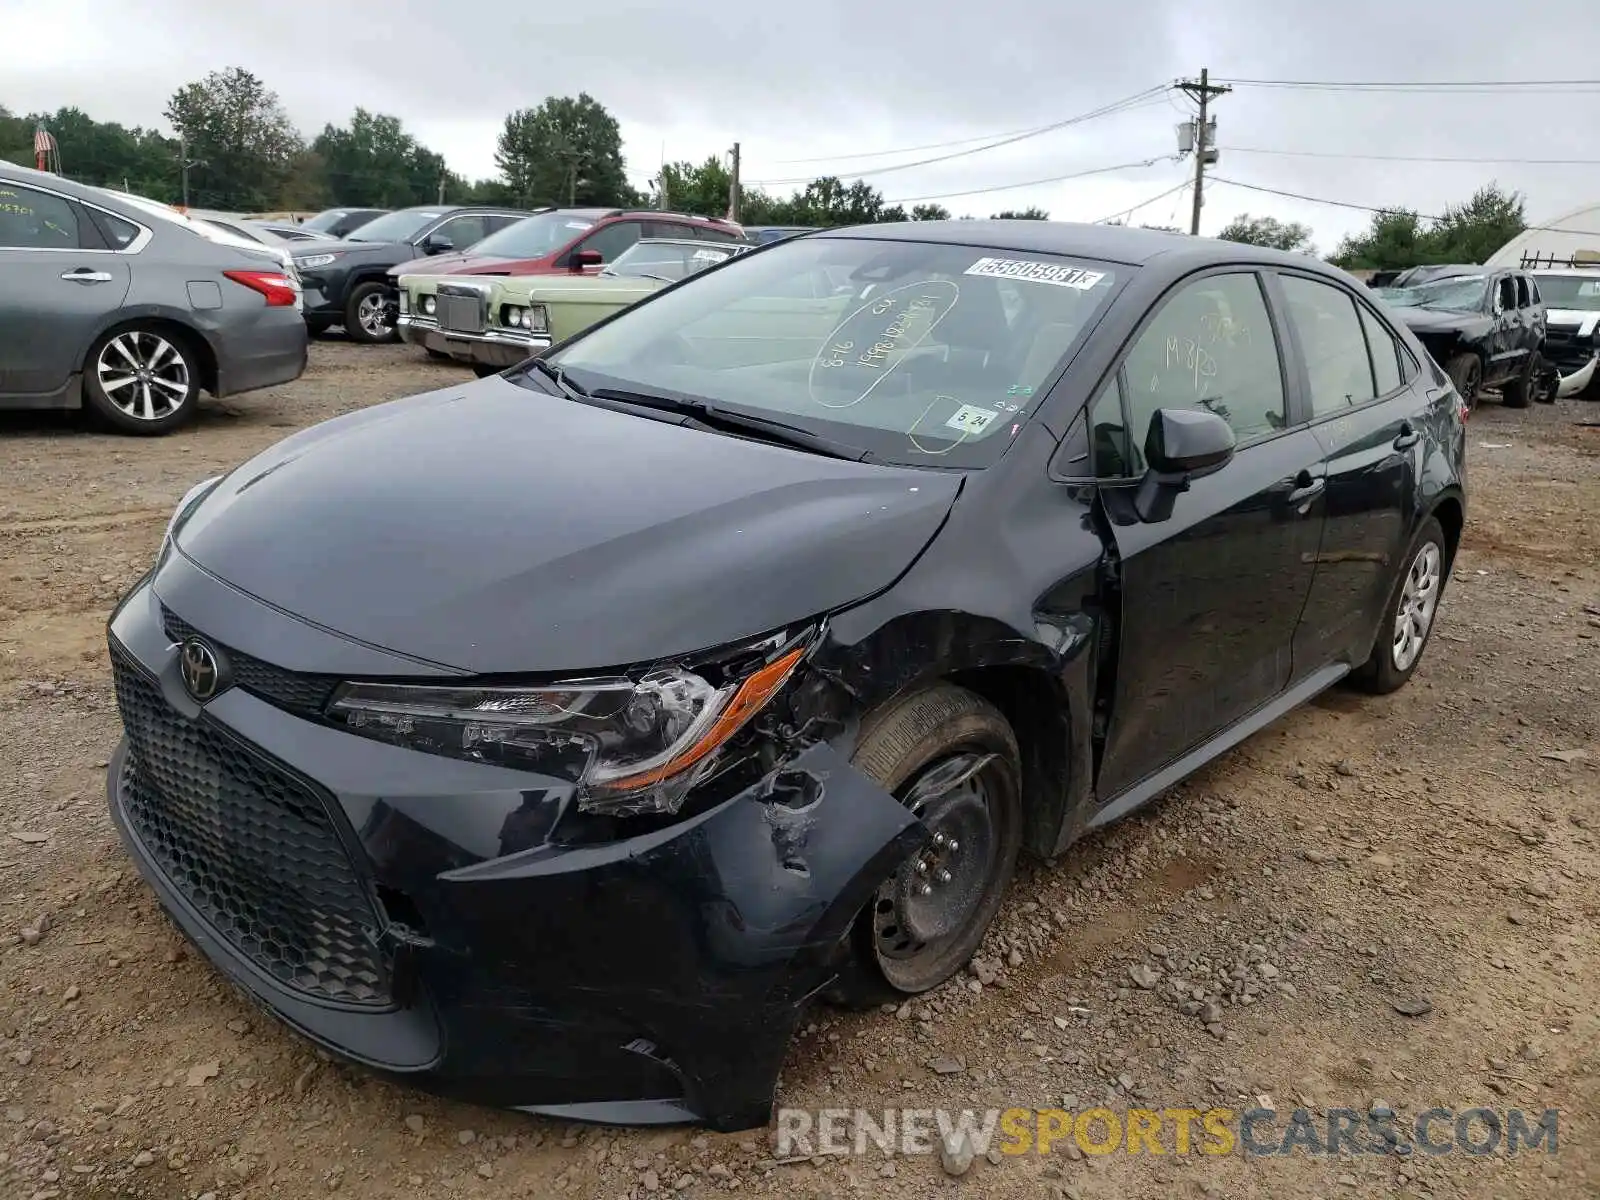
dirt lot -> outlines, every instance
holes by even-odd
[[[102,634],[106,611],[152,558],[171,508],[185,489],[309,422],[464,378],[401,347],[365,349],[327,341],[298,384],[207,408],[190,431],[152,442],[87,433],[67,419],[0,416],[0,1195],[172,1197],[607,1197],[768,1193],[795,1196],[1275,1197],[1600,1195],[1600,427],[1600,404],[1478,412],[1471,425],[1472,514],[1433,647],[1410,688],[1380,701],[1338,691],[1265,731],[1123,826],[1092,838],[1059,863],[1026,865],[975,973],[896,1013],[818,1013],[789,1058],[780,1100],[802,1107],[1227,1107],[1395,1109],[1403,1121],[1431,1107],[1560,1110],[1559,1152],[1271,1158],[1163,1153],[1084,1155],[1069,1138],[1049,1153],[980,1159],[958,1179],[934,1156],[823,1156],[774,1164],[770,1135],[586,1129],[433,1100],[330,1062],[241,1002],[182,942],[118,847],[104,809],[102,772],[118,735]]]

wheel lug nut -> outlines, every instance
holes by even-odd
[[[935,845],[942,846],[946,843],[946,838],[944,834],[936,832],[933,836],[933,841]]]
[[[941,870],[938,874],[937,878],[940,883],[949,883],[952,877],[950,872],[947,870]]]
[[[959,843],[953,839],[948,842],[947,848],[949,852],[954,853],[959,850]]]
[[[928,863],[924,860],[918,859],[915,864],[914,870],[920,874],[926,874],[929,869]]]
[[[920,894],[924,896],[931,895],[933,889],[931,885],[925,884],[920,888]]]

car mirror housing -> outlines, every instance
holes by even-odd
[[[601,265],[604,261],[601,251],[590,249],[580,249],[573,254],[571,260],[571,270],[580,271],[587,267]]]
[[[427,254],[434,255],[447,252],[453,249],[453,243],[451,239],[439,234],[432,234],[423,241],[422,248]]]
[[[1139,485],[1135,500],[1135,509],[1144,522],[1160,522],[1170,517],[1177,496],[1187,490],[1193,480],[1219,471],[1231,461],[1236,447],[1236,439],[1232,429],[1223,418],[1204,409],[1163,409],[1154,412],[1146,439],[1145,455],[1149,468]]]

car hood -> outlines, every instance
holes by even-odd
[[[448,253],[407,260],[395,268],[395,274],[429,275],[515,273],[528,273],[528,267],[534,260],[475,255],[468,253]]]
[[[296,434],[237,468],[193,511],[175,540],[181,554],[243,592],[345,637],[473,673],[585,672],[669,658],[759,635],[865,598],[891,585],[936,534],[961,488],[961,475],[849,462],[612,411],[544,394],[496,377],[352,413]]]
[[[1392,311],[1414,332],[1419,334],[1436,333],[1463,333],[1475,335],[1488,329],[1492,324],[1490,319],[1478,313],[1413,307],[1390,307]]]
[[[336,252],[343,258],[355,259],[364,263],[396,263],[405,261],[415,255],[415,247],[403,242],[362,242],[345,239],[336,239],[329,242],[304,242],[300,244],[305,249],[298,249],[294,252],[302,256],[319,253]]]
[[[1589,337],[1594,334],[1597,324],[1600,324],[1600,312],[1588,310],[1568,310],[1552,308],[1547,310],[1547,321],[1549,326],[1567,329],[1575,328],[1579,337]]]

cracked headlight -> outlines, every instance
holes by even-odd
[[[577,784],[579,810],[611,814],[675,814],[694,785],[703,778],[724,745],[775,695],[801,660],[806,648],[790,639],[754,669],[717,683],[683,667],[654,670],[635,679],[605,678],[578,680],[542,687],[472,687],[346,683],[337,690],[327,715],[343,722],[350,731],[411,749],[553,775]]]

